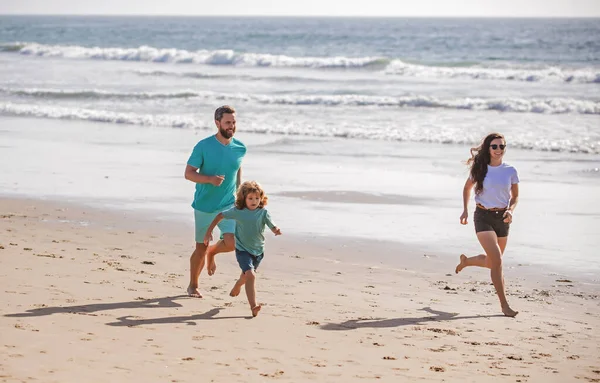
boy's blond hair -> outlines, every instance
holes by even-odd
[[[260,202],[258,208],[262,208],[267,205],[268,198],[260,184],[255,181],[247,181],[242,183],[238,189],[236,195],[235,207],[240,210],[246,208],[246,197],[250,194],[255,193],[259,195]]]

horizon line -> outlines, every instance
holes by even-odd
[[[433,15],[429,16],[419,15],[370,15],[366,16],[360,15],[267,15],[256,14],[222,15],[217,14],[213,15],[207,15],[199,14],[195,15],[183,14],[151,14],[133,13],[129,14],[85,13],[66,14],[60,13],[0,13],[0,17],[14,16],[21,17],[33,16],[56,17],[180,17],[185,18],[204,17],[225,18],[250,17],[273,18],[361,18],[365,19],[372,18],[384,18],[393,19],[397,18],[430,19],[600,19],[600,15],[588,16],[551,16],[547,15],[535,16],[479,15]]]

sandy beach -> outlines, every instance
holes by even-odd
[[[599,19],[324,17],[185,17],[153,16],[0,16],[0,382],[344,382],[600,382],[600,95]],[[228,293],[241,272],[233,254],[218,255],[217,275],[200,277],[201,299],[187,297],[189,258],[194,248],[193,183],[183,178],[191,151],[199,141],[215,133],[214,110],[227,103],[237,109],[235,137],[248,148],[242,163],[242,181],[258,180],[269,197],[268,209],[283,236],[267,235],[266,254],[258,273],[257,290],[261,313],[253,319],[244,291],[235,299]],[[519,171],[519,200],[503,260],[508,301],[519,316],[504,318],[487,268],[455,271],[461,252],[473,257],[482,251],[474,233],[472,201],[468,226],[459,224],[470,149],[492,131],[506,136],[505,162]],[[387,15],[385,7],[363,4]]]
[[[5,198],[0,200],[0,268],[2,308],[0,318],[0,377],[2,382],[130,381],[173,382],[196,380],[204,382],[263,382],[274,381],[357,382],[361,381],[538,382],[600,382],[599,290],[597,285],[539,275],[535,279],[517,269],[506,271],[508,298],[520,313],[514,320],[499,315],[499,306],[485,270],[471,270],[454,276],[451,264],[399,243],[370,246],[368,241],[345,242],[289,236],[267,239],[268,253],[258,279],[258,300],[265,305],[259,316],[253,319],[244,296],[232,298],[227,295],[239,272],[232,255],[219,255],[217,275],[210,277],[202,273],[200,286],[205,296],[202,300],[185,297],[191,228],[139,214],[109,212],[61,202]],[[372,252],[396,252],[406,260],[406,267],[396,268],[371,260]]]

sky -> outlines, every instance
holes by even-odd
[[[0,0],[0,14],[63,14],[128,15],[190,15],[250,16],[254,15],[271,16],[366,16],[415,17],[600,17],[600,0],[370,0],[366,1],[362,0]]]

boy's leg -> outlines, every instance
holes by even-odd
[[[245,274],[242,272],[239,278],[236,282],[230,293],[231,298],[232,297],[234,297],[238,296],[241,291],[241,288],[246,282]]]
[[[252,269],[245,272],[245,280],[246,278],[245,287],[246,293],[253,317],[257,316],[262,306],[256,304],[255,278],[256,276],[254,269]]]

